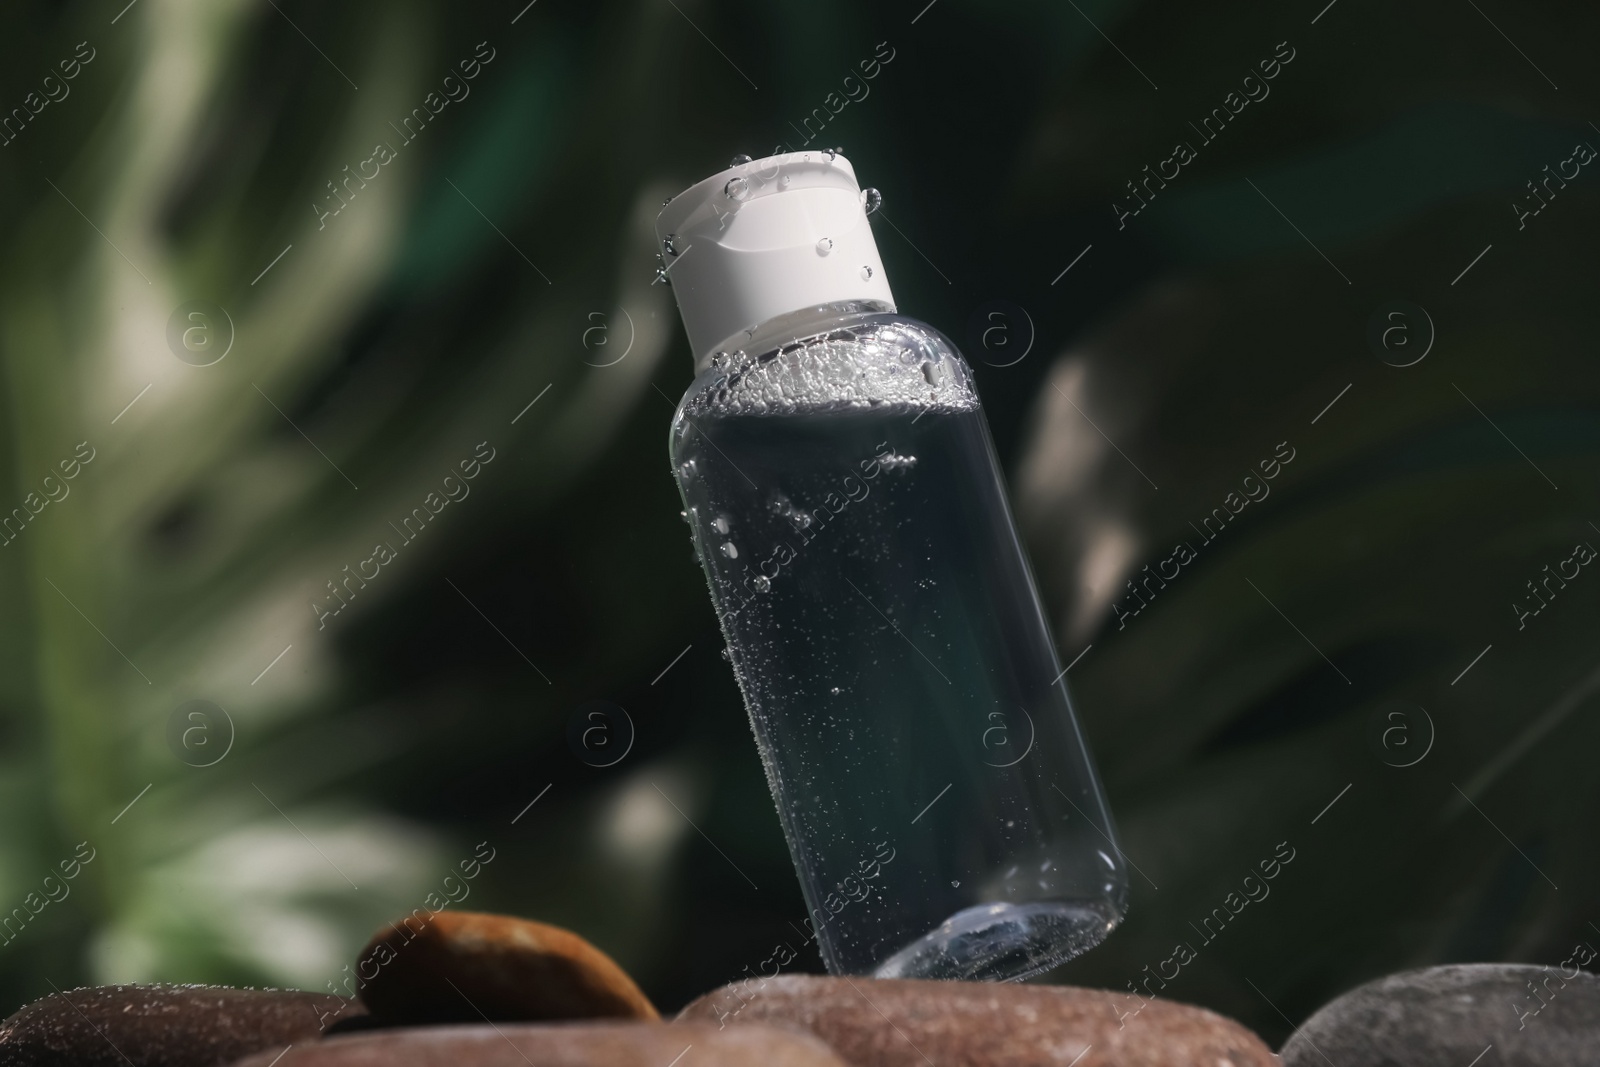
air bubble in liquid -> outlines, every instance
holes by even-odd
[[[739,555],[738,550],[735,544],[731,542],[725,542],[720,546],[720,550],[724,556],[730,559],[736,559]]]
[[[758,591],[764,593],[769,591],[771,587],[771,581],[766,575],[757,575],[753,580],[753,584]]]
[[[713,528],[720,534],[728,534],[730,527],[730,523],[726,516],[718,516],[713,522]]]
[[[977,408],[978,401],[968,376],[958,372],[946,372],[932,389],[918,370],[929,348],[944,343],[927,328],[911,322],[861,325],[841,334],[801,339],[772,358],[738,357],[737,374],[729,372],[711,387],[689,396],[684,409],[688,418],[723,418],[738,414],[822,412],[885,405],[954,412]],[[879,358],[890,351],[896,354],[894,359]]]

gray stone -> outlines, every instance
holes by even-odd
[[[1359,986],[1323,1006],[1288,1039],[1281,1053],[1285,1067],[1423,1067],[1465,1067],[1483,1057],[1478,1067],[1512,1064],[1527,1067],[1590,1067],[1600,1061],[1600,979],[1582,971],[1569,959],[1567,967],[1499,964],[1449,965],[1399,973]]]
[[[262,1048],[280,1049],[292,1043],[315,1040],[341,1026],[355,1024],[368,1013],[354,1000],[321,994],[207,986],[121,985],[77,989],[47,996],[20,1009],[0,1025],[0,1065],[22,1067],[56,1065],[90,1067],[218,1067]]]

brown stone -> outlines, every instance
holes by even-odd
[[[610,1023],[513,1024],[393,1029],[340,1037],[293,1048],[276,1061],[275,1067],[526,1067],[532,1063],[540,1067],[847,1067],[821,1041],[802,1033],[757,1025],[720,1029],[713,1024]],[[238,1063],[235,1067],[274,1067],[275,1052],[262,1052]]]
[[[579,936],[554,926],[506,916],[449,911],[410,916],[399,925],[381,929],[360,956],[358,995],[376,1017],[399,1023],[574,1020],[595,1018],[660,1019],[657,1011],[631,979],[614,961]]]
[[[1256,1035],[1236,1022],[1201,1008],[1161,999],[1143,1001],[1108,991],[1059,986],[796,976],[783,976],[723,987],[690,1003],[677,1018],[683,1021],[720,1021],[731,1030],[748,1023],[786,1024],[806,1030],[828,1043],[841,1058],[858,1067],[925,1067],[929,1063],[976,1067],[1274,1067],[1277,1059]]]
[[[0,1024],[0,1065],[79,1065],[83,1067],[215,1067],[262,1049],[279,1050],[293,1043],[319,1039],[325,1029],[366,1016],[365,1008],[349,999],[322,994],[203,986],[121,985],[78,989],[50,995],[27,1005]]]

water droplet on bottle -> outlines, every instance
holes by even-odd
[[[674,198],[673,196],[668,196],[663,202],[663,206],[666,206],[670,204]]]
[[[724,192],[727,197],[736,201],[742,201],[749,195],[749,180],[742,176],[737,176],[730,179],[724,186]]]
[[[684,461],[681,465],[679,469],[681,477],[686,479],[694,476],[695,472],[695,461],[692,459]]]
[[[725,557],[731,559],[736,559],[739,555],[738,550],[735,544],[731,542],[725,542],[720,546],[720,550]]]
[[[881,193],[877,188],[870,187],[861,190],[860,200],[867,215],[875,213],[881,206],[883,198]]]
[[[873,268],[869,265],[861,266],[860,275],[863,281],[872,279],[874,273]]]
[[[690,522],[688,511],[685,510],[680,510],[680,516],[686,524]]]
[[[811,514],[803,510],[795,509],[789,515],[790,521],[799,529],[803,530],[809,528],[813,522],[813,518]]]
[[[666,236],[664,240],[664,247],[666,252],[671,255],[676,256],[680,254],[675,244],[677,236],[674,232]]]
[[[752,162],[752,157],[745,154],[738,154],[733,157],[730,163],[730,167],[738,167]]]
[[[942,378],[942,367],[937,363],[931,361],[922,363],[921,369],[924,377],[930,386],[938,386]]]
[[[792,175],[783,175],[780,180],[780,187],[786,188],[792,183]]]
[[[842,148],[836,147],[828,148],[823,150],[827,156],[827,160],[831,162],[842,152]]]
[[[753,584],[758,592],[765,593],[769,591],[771,586],[770,579],[764,575],[758,575],[753,580]]]
[[[721,650],[720,655],[725,660],[731,662],[731,654],[729,648],[725,645]]]
[[[817,242],[816,247],[818,254],[824,256],[828,255],[831,251],[833,247],[833,242],[831,238],[823,237]]]
[[[718,516],[713,522],[713,528],[720,534],[728,534],[730,527],[730,523],[726,516]]]

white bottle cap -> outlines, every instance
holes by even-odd
[[[840,154],[814,151],[776,155],[738,165],[705,179],[671,200],[657,218],[656,231],[664,263],[699,370],[719,351],[740,349],[752,330],[774,318],[813,306],[842,302],[870,302],[892,312],[895,307],[852,165]]]

